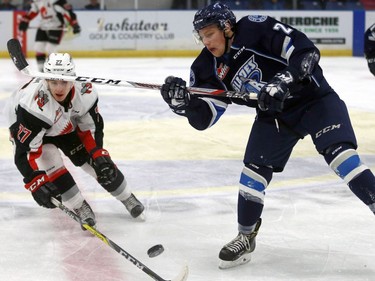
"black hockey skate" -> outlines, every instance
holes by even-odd
[[[261,219],[259,219],[255,227],[254,231],[250,234],[246,235],[241,233],[238,234],[237,237],[223,247],[219,253],[219,257],[220,261],[219,266],[220,269],[225,269],[233,267],[247,263],[251,260],[251,252],[253,252],[256,246],[255,238],[258,233],[261,223]]]
[[[132,193],[129,198],[123,201],[122,202],[133,218],[137,218],[138,217],[143,213],[144,209],[144,207],[142,203],[135,197],[133,193]]]
[[[82,224],[87,224],[92,227],[95,227],[96,223],[95,215],[92,210],[88,203],[84,200],[81,207],[79,208],[74,209],[74,212],[80,217],[81,223]],[[81,226],[83,230],[87,230],[82,226]]]

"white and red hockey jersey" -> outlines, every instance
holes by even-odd
[[[33,79],[14,93],[8,103],[7,108],[11,137],[15,150],[15,163],[23,176],[27,177],[32,173],[34,169],[28,159],[40,157],[42,151],[43,137],[55,137],[68,134],[76,131],[87,151],[89,152],[95,148],[103,146],[103,120],[98,110],[98,93],[91,83],[83,82],[84,83],[74,82],[66,101],[63,105],[57,102],[49,91],[45,80]]]
[[[62,28],[67,22],[72,26],[77,23],[77,18],[75,13],[73,12],[70,4],[68,4],[66,0],[34,0],[31,5],[31,7],[26,16],[27,19],[31,20],[35,18],[39,13],[41,17],[39,28],[43,30],[43,29],[48,30],[56,28]]]

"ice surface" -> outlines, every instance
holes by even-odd
[[[100,109],[105,120],[105,146],[127,178],[130,187],[145,205],[147,218],[145,222],[133,220],[123,206],[108,194],[92,179],[67,163],[82,192],[96,213],[98,230],[141,261],[165,279],[172,279],[186,263],[190,269],[189,280],[204,281],[261,281],[292,280],[369,281],[375,279],[375,217],[333,173],[314,149],[308,137],[298,144],[284,172],[276,175],[267,190],[262,226],[257,241],[257,247],[249,264],[229,270],[218,270],[218,254],[222,246],[237,235],[236,214],[237,184],[242,167],[242,157],[254,114],[253,109],[232,105],[219,123],[209,130],[200,132],[190,127],[185,119],[171,113],[157,91],[105,86],[98,86],[100,94]],[[152,280],[148,276],[97,238],[81,230],[80,226],[58,209],[49,210],[39,207],[23,187],[22,178],[14,166],[5,117],[0,115],[0,227],[0,280],[13,281],[37,280],[42,281],[111,281]],[[364,58],[342,57],[322,57],[321,64],[327,79],[348,105],[359,144],[359,151],[364,162],[373,170],[375,165],[375,78],[369,72]],[[161,83],[167,75],[174,75],[188,79],[192,58],[168,58],[119,59],[76,59],[77,74],[142,82]],[[17,71],[9,59],[0,59],[0,110],[13,90],[29,79]],[[156,244],[162,244],[165,249],[164,253],[152,259],[147,256],[147,249]],[[31,66],[35,67],[34,58],[29,58]]]

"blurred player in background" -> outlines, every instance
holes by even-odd
[[[240,177],[237,210],[238,235],[221,249],[219,255],[220,263],[219,267],[223,269],[250,262],[250,254],[256,247],[255,241],[261,222],[266,190],[275,172],[282,172],[296,143],[305,136],[310,135],[318,153],[322,155],[331,169],[346,182],[351,191],[375,214],[375,178],[372,172],[361,160],[357,152],[357,142],[345,104],[327,82],[319,65],[320,53],[314,44],[301,32],[268,16],[245,16],[237,22],[234,14],[225,4],[215,3],[198,11],[195,15],[193,23],[196,36],[205,46],[191,66],[190,83],[192,87],[232,90],[239,92],[245,100],[214,97],[200,97],[196,95],[190,95],[186,88],[186,83],[183,79],[171,76],[167,77],[161,89],[162,96],[174,113],[187,117],[191,126],[199,130],[204,130],[214,125],[232,102],[255,108],[257,114],[248,141],[244,157],[244,166]],[[249,99],[249,93],[257,93],[257,100]]]
[[[367,61],[370,72],[375,76],[375,24],[374,24],[368,28],[365,33],[364,40],[364,51],[365,57]]]
[[[131,192],[122,173],[113,162],[107,150],[103,149],[103,120],[98,110],[98,93],[91,83],[86,83],[33,79],[20,88],[12,97],[8,107],[9,121],[9,127],[15,155],[14,161],[18,169],[24,178],[25,188],[31,192],[33,197],[38,204],[47,208],[55,208],[51,201],[52,196],[62,200],[67,207],[74,210],[84,223],[95,226],[96,222],[95,216],[91,208],[82,195],[72,176],[65,166],[60,151],[64,153],[75,166],[79,166],[87,173],[95,178],[101,186],[122,203],[134,218],[140,217],[145,208]],[[75,66],[69,54],[52,53],[44,64],[44,72],[65,75],[75,75]]]
[[[41,18],[36,34],[34,49],[36,53],[36,59],[39,71],[43,71],[43,66],[47,56],[52,53],[56,52],[64,34],[66,23],[72,27],[73,34],[80,34],[81,29],[78,23],[76,15],[73,11],[72,6],[64,0],[33,0],[30,9],[25,16],[23,16],[19,25],[19,30],[25,32],[29,27],[29,23],[39,14]]]
[[[10,0],[2,0],[0,4],[0,10],[15,10],[18,8],[10,2],[12,1]]]

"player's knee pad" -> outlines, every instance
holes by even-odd
[[[48,175],[54,174],[57,173],[63,169],[65,169],[64,163],[59,151],[57,147],[53,144],[43,144],[41,156],[35,160],[37,165],[41,171],[42,170],[48,171]]]
[[[111,193],[117,190],[118,187],[124,182],[125,178],[121,171],[116,167],[117,172],[117,176],[114,181],[113,181],[109,184],[104,186],[102,185],[104,189]]]
[[[273,172],[272,168],[263,166],[259,166],[252,164],[246,164],[243,169],[240,179],[240,184],[239,191],[240,195],[246,200],[254,201],[263,205],[264,203],[265,190],[272,178],[272,174]]]
[[[357,152],[352,145],[344,143],[340,143],[342,144],[337,144],[332,146],[325,151],[324,156],[326,161],[334,172],[347,183],[348,183],[355,178],[365,170],[369,168],[362,163],[359,156]]]

